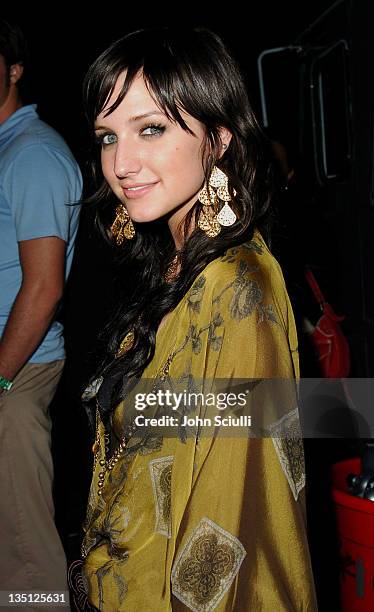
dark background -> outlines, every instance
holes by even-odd
[[[374,16],[371,0],[260,1],[225,5],[157,5],[103,4],[78,16],[74,6],[52,4],[45,9],[8,11],[6,16],[20,23],[29,42],[31,60],[27,73],[27,84],[41,116],[65,137],[84,171],[89,148],[88,133],[81,106],[81,84],[88,66],[112,41],[130,31],[148,26],[181,23],[206,26],[220,34],[237,57],[245,74],[251,99],[261,122],[262,118],[256,57],[265,49],[289,45],[296,42],[304,48],[300,55],[292,52],[275,55],[264,60],[265,85],[269,115],[269,135],[284,144],[296,173],[296,181],[279,202],[279,227],[273,245],[283,265],[296,314],[306,313],[315,324],[319,314],[302,274],[304,263],[311,265],[328,300],[337,312],[346,315],[343,327],[351,348],[351,376],[372,376],[374,369],[374,301],[371,286],[373,260],[373,202],[374,182],[372,172],[373,112],[373,42],[370,27]],[[63,315],[66,327],[67,365],[54,406],[54,449],[56,468],[56,511],[58,523],[69,558],[77,558],[81,525],[90,478],[91,439],[86,418],[79,400],[80,391],[93,367],[96,338],[115,300],[112,257],[109,249],[99,242],[93,229],[91,209],[83,211],[73,267],[68,285]],[[345,439],[306,440],[309,536],[320,610],[339,610],[339,559],[329,471],[331,463],[362,452],[363,443]],[[317,118],[311,111],[311,81],[322,60],[317,58],[340,39],[346,41],[344,78],[339,60],[332,57],[323,66],[330,84],[325,110],[329,162],[337,171],[337,177],[328,180],[323,176]],[[306,347],[301,346],[302,373],[306,376],[319,375]]]

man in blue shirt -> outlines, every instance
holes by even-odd
[[[55,527],[52,494],[53,471],[50,447],[51,426],[48,407],[60,378],[64,361],[64,346],[61,323],[55,320],[55,313],[62,296],[65,281],[70,269],[80,207],[74,204],[80,199],[82,186],[80,171],[66,143],[54,130],[39,119],[34,105],[23,105],[19,92],[19,81],[23,73],[24,39],[19,29],[0,21],[0,480],[2,487],[0,498],[0,590],[32,590],[46,591],[67,590],[65,555]],[[29,603],[27,610],[34,609]]]

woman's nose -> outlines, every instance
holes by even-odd
[[[124,145],[120,145],[117,147],[114,166],[114,172],[118,178],[123,178],[130,174],[138,173],[141,168],[141,164],[139,156],[134,148],[129,146]]]

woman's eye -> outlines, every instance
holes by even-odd
[[[162,135],[165,130],[165,127],[161,125],[152,124],[145,127],[141,130],[141,135],[146,136],[158,136]]]
[[[116,142],[117,138],[116,138],[115,134],[97,134],[95,138],[97,144],[101,146],[105,146],[110,145]]]
[[[116,136],[113,134],[104,134],[101,139],[102,144],[104,145],[108,145],[112,144],[116,142]]]

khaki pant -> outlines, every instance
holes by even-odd
[[[51,363],[43,364],[27,364],[16,377],[12,389],[0,395],[0,590],[35,590],[46,591],[67,590],[65,554],[54,523],[54,509],[52,496],[53,470],[51,451],[51,421],[48,408],[62,373],[64,361],[60,360]],[[36,607],[28,606],[25,610],[42,610]],[[49,605],[42,608],[47,611]]]

